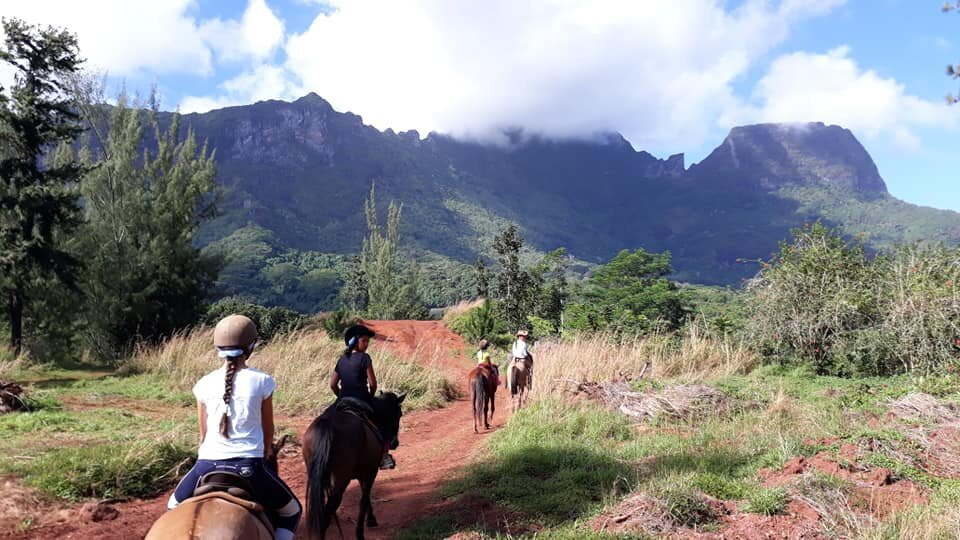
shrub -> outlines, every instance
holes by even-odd
[[[747,503],[744,509],[747,512],[770,516],[783,513],[786,507],[788,500],[787,494],[783,489],[777,488],[762,488],[751,493],[748,498]]]
[[[303,326],[307,320],[305,316],[295,311],[281,307],[267,307],[254,304],[235,298],[227,298],[219,301],[210,306],[204,318],[204,324],[214,325],[225,316],[232,314],[242,314],[252,319],[257,326],[260,337],[263,341],[268,341],[276,336],[297,330]]]
[[[171,442],[158,443],[152,440],[129,444],[112,443],[86,447],[60,449],[43,455],[37,459],[26,463],[19,472],[24,476],[25,482],[50,495],[73,501],[88,497],[102,498],[149,497],[162,493],[180,476],[180,472],[190,466],[194,457],[194,451],[179,443]]]
[[[955,362],[960,346],[960,298],[957,287],[960,276],[960,249],[932,246],[909,246],[869,259],[859,242],[847,242],[834,231],[817,224],[794,232],[794,243],[781,245],[780,252],[748,286],[754,295],[748,330],[766,352],[784,357],[793,356],[822,374],[847,375],[884,375],[900,372],[930,374]]]
[[[469,310],[458,316],[451,318],[448,324],[451,330],[463,336],[468,342],[475,343],[484,338],[490,340],[500,346],[498,335],[505,332],[506,323],[498,318],[494,303],[489,300],[485,300],[482,304]]]
[[[358,323],[359,319],[346,308],[342,307],[328,314],[322,318],[322,325],[327,334],[331,339],[338,340],[342,339],[347,329],[352,326]]]

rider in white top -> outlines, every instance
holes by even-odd
[[[512,356],[516,359],[526,359],[529,355],[526,340],[528,333],[526,330],[521,330],[517,332],[517,339],[512,348]]]
[[[191,497],[199,481],[205,474],[216,471],[228,471],[238,474],[247,480],[257,500],[266,507],[275,527],[275,539],[280,540],[293,540],[302,511],[299,501],[266,461],[275,463],[271,444],[274,430],[272,399],[277,384],[271,376],[246,365],[258,339],[256,325],[247,316],[231,315],[220,321],[214,330],[214,344],[223,364],[220,368],[204,376],[193,388],[197,403],[201,443],[196,464],[182,479],[168,500],[168,509],[172,509]]]

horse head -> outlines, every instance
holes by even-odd
[[[400,419],[402,416],[402,410],[401,405],[406,396],[406,392],[399,395],[392,392],[383,392],[381,391],[373,401],[376,415],[384,428],[386,438],[389,443],[391,449],[396,449],[399,445],[399,441],[398,436]]]

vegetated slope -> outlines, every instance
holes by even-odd
[[[699,283],[736,284],[756,271],[756,266],[736,261],[768,256],[795,225],[820,218],[851,233],[871,232],[870,240],[882,244],[920,238],[956,242],[960,237],[960,214],[908,205],[890,196],[870,156],[849,130],[824,124],[762,125],[734,128],[720,146],[701,163],[686,170],[680,153],[663,161],[633,147],[618,134],[599,134],[589,140],[549,140],[517,130],[504,133],[501,144],[483,144],[432,134],[422,140],[417,132],[377,131],[352,113],[338,113],[318,95],[310,94],[291,103],[270,101],[185,116],[185,121],[216,150],[220,182],[227,189],[220,219],[205,227],[199,241],[221,250],[232,263],[223,281],[225,294],[275,287],[270,304],[300,296],[317,305],[327,305],[339,285],[344,255],[358,252],[367,227],[361,208],[373,182],[381,205],[392,199],[404,204],[402,235],[416,257],[432,256],[435,266],[426,273],[429,279],[466,275],[464,264],[491,253],[490,239],[509,222],[517,222],[533,247],[543,251],[562,246],[579,259],[602,263],[621,249],[641,247],[653,251],[671,250],[678,279]]]

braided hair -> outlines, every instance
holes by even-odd
[[[229,412],[230,400],[232,395],[234,378],[237,368],[238,358],[232,357],[227,359],[224,391],[223,400],[226,408],[220,422],[219,429],[220,434],[225,438],[229,439]]]

